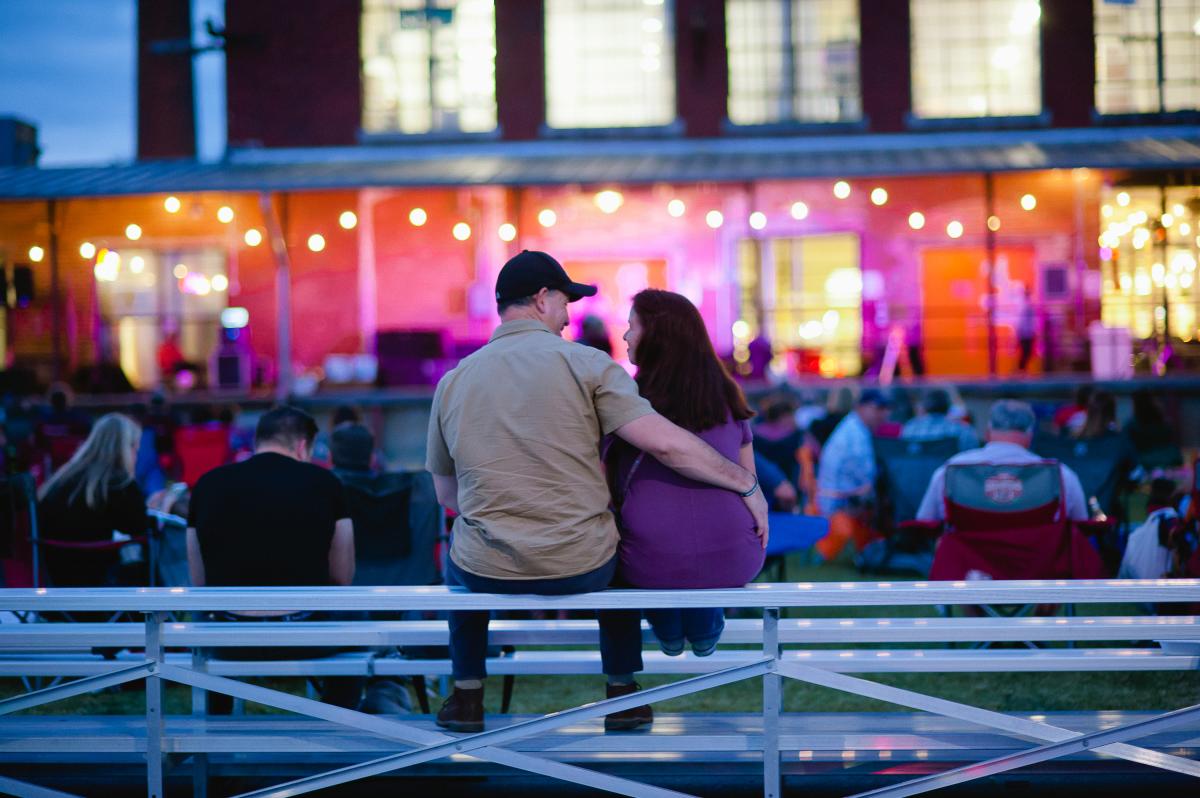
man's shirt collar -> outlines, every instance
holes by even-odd
[[[504,322],[495,329],[489,339],[489,343],[503,337],[519,333],[530,332],[545,332],[553,334],[551,330],[543,323],[532,319],[518,319]]]

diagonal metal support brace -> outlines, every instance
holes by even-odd
[[[779,665],[779,673],[790,678],[973,723],[1022,737],[1044,742],[1063,742],[1084,737],[1080,733],[1059,727],[942,699],[856,677],[831,672],[809,666],[788,663]],[[1101,753],[1182,774],[1200,777],[1200,762],[1122,743],[1114,743],[1095,750]]]
[[[76,794],[63,792],[31,784],[6,777],[0,775],[0,794],[15,796],[15,798],[82,798]]]
[[[79,695],[145,678],[153,673],[154,667],[148,664],[140,664],[106,673],[83,678],[0,701],[0,715],[10,714]]]
[[[1035,748],[1025,751],[919,778],[898,785],[860,793],[849,798],[900,798],[978,779],[1084,751],[1098,751],[1110,744],[1141,737],[1191,721],[1200,711],[1199,704],[1163,714],[1147,720],[1089,734]]]
[[[246,794],[241,798],[281,798],[363,778],[378,775],[456,754],[467,754],[486,747],[506,744],[578,721],[592,719],[645,704],[675,698],[762,675],[771,671],[773,660],[764,659],[758,662],[732,668],[641,691],[625,697],[602,700],[496,730],[459,738],[454,738],[413,751],[384,757],[307,779],[298,780],[266,790]]]
[[[457,739],[441,733],[423,730],[401,723],[222,677],[200,673],[176,666],[163,665],[158,675],[163,679],[313,717],[406,743],[425,746]],[[499,748],[484,748],[473,752],[471,756],[518,769],[635,798],[689,798],[685,794],[534,756]],[[333,785],[346,780],[312,786],[300,791],[290,790],[285,794],[294,795]],[[281,794],[268,790],[250,794]]]

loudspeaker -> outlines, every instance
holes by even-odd
[[[2,262],[0,262],[0,306],[8,307],[8,278],[7,271]]]
[[[13,275],[13,283],[16,307],[21,308],[28,307],[34,299],[34,284],[32,267],[26,264],[19,264],[14,266]]]

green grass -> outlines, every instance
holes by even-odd
[[[1173,709],[1193,702],[1200,693],[1200,672],[1099,672],[1087,673],[943,674],[868,674],[874,681],[999,711],[1039,711]],[[603,679],[598,676],[534,676],[517,678],[512,711],[518,713],[547,713],[593,701],[603,696]],[[761,681],[754,679],[658,704],[661,712],[756,712],[761,710]],[[897,711],[898,707],[858,696],[785,680],[784,703],[786,711],[841,712]],[[83,696],[28,711],[32,714],[132,714],[144,712],[144,694],[139,690],[114,690]],[[891,608],[823,608],[787,610],[788,617],[935,617],[933,607],[895,607]],[[788,564],[789,581],[857,581],[864,578],[851,568],[837,565],[806,567],[797,562]],[[165,689],[168,714],[190,713],[190,690],[169,684]],[[1088,605],[1079,612],[1094,615],[1137,615],[1142,610],[1132,605]],[[299,679],[259,679],[255,683],[304,695],[304,682]],[[490,679],[487,705],[490,712],[499,712],[500,679]],[[17,679],[0,680],[0,698],[20,694],[24,689]],[[671,683],[675,677],[645,676],[640,680],[644,687]],[[276,712],[268,708],[247,704],[247,712]]]

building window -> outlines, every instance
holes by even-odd
[[[728,115],[734,124],[766,124],[791,121],[812,122],[854,121],[861,118],[858,0],[726,0],[726,16],[729,81]]]
[[[363,129],[371,133],[424,134],[434,132],[486,132],[496,128],[494,0],[365,0],[362,21],[363,105]]]
[[[739,242],[737,253],[739,282],[739,324],[735,325],[735,361],[741,367],[748,361],[747,342],[761,335],[771,342],[776,359],[774,366],[788,373],[811,373],[829,377],[845,377],[860,374],[862,363],[862,274],[860,266],[860,241],[856,234],[840,233]]]
[[[675,120],[674,46],[672,32],[673,4],[670,0],[554,0],[545,4],[547,122],[552,129],[662,126]]]
[[[1200,0],[1125,0],[1117,4],[1110,0],[1095,0],[1096,72],[1095,103],[1101,114],[1127,114],[1167,112],[1200,109]]]
[[[198,248],[163,251],[121,248],[120,254],[103,249],[98,253],[95,271],[95,289],[101,320],[106,334],[114,343],[118,360],[125,374],[136,388],[150,388],[168,380],[168,375],[160,374],[156,353],[168,333],[178,333],[178,344],[186,361],[197,365],[203,375],[210,354],[217,348],[221,313],[226,308],[231,278],[225,252],[218,248]]]
[[[1036,115],[1041,112],[1040,23],[1041,9],[1039,0],[911,0],[913,109],[916,116],[926,118],[1000,117]]]

